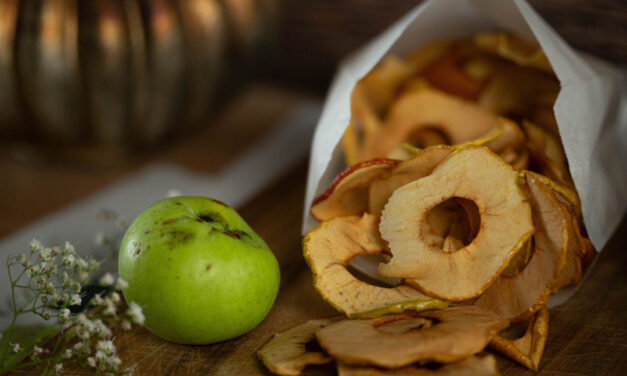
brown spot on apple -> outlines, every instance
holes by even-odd
[[[174,219],[170,219],[165,221],[161,224],[166,225],[172,223],[176,220]]]
[[[206,271],[209,271],[211,269],[212,265],[210,264],[209,263],[206,267]]]
[[[241,238],[249,235],[243,231],[239,230],[233,230],[231,231],[224,231],[223,233],[226,235],[236,239],[243,239]]]

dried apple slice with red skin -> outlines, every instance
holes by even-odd
[[[535,232],[533,236],[533,249],[530,260],[520,273],[511,277],[502,275],[475,301],[474,305],[497,314],[514,322],[520,322],[528,320],[539,309],[545,305],[552,288],[557,282],[565,265],[569,234],[567,214],[549,187],[545,185],[532,174],[525,174],[525,182],[521,186],[527,197],[532,209]]]
[[[496,333],[508,326],[508,322],[491,313],[472,306],[456,306],[441,310],[425,311],[417,313],[390,316],[369,320],[343,320],[319,330],[316,334],[320,346],[330,355],[344,363],[370,365],[389,368],[397,368],[416,362],[426,362],[431,361],[447,363],[464,359],[483,350]],[[408,316],[425,318],[435,320],[430,326],[412,330],[402,333],[390,333],[376,328],[381,324],[396,320],[407,320]]]
[[[460,361],[443,365],[436,369],[430,369],[412,365],[405,367],[393,369],[373,368],[375,367],[350,365],[340,362],[337,364],[338,376],[499,376],[495,357],[491,355],[487,355],[483,357],[472,356]]]
[[[369,189],[368,212],[379,216],[389,198],[397,188],[415,180],[419,179],[430,174],[437,165],[454,151],[454,148],[447,146],[433,146],[425,149],[421,151],[414,157],[400,163],[392,170],[372,181]]]
[[[379,265],[379,275],[388,277],[404,278],[407,283],[418,288],[430,296],[451,301],[462,301],[476,297],[492,284],[533,231],[530,206],[517,184],[518,174],[504,161],[485,147],[469,147],[456,151],[439,164],[430,175],[402,186],[394,191],[383,210],[379,227],[382,238],[387,241],[393,257],[389,263]],[[427,242],[430,229],[426,222],[428,212],[442,202],[454,196],[475,202],[481,217],[480,231],[472,242],[457,252],[447,253]]]
[[[325,364],[334,360],[322,351],[317,351],[313,352],[306,349],[306,344],[311,341],[315,340],[315,332],[319,329],[343,318],[339,317],[310,320],[283,331],[275,334],[272,339],[257,351],[257,356],[270,371],[276,374],[283,375],[299,375],[306,365],[313,364]]]
[[[468,57],[468,49],[458,45],[458,47],[434,63],[425,70],[424,74],[429,83],[439,89],[468,100],[475,100],[482,88],[483,81],[478,81],[466,75],[460,63]]]
[[[461,144],[476,139],[493,131],[497,123],[497,117],[492,113],[483,109],[476,104],[459,98],[432,88],[424,87],[401,95],[390,107],[388,115],[378,136],[372,138],[371,144],[363,147],[369,152],[365,156],[370,158],[384,156],[408,139],[410,135],[419,129],[424,127],[435,128],[442,132],[452,144]]]
[[[313,273],[314,286],[323,298],[335,308],[350,317],[366,312],[403,302],[412,301],[425,301],[432,302],[439,308],[440,301],[427,296],[413,288],[402,284],[391,288],[385,288],[369,284],[358,279],[349,272],[346,267],[352,258],[362,254],[378,254],[383,252],[385,245],[381,239],[377,229],[378,217],[366,213],[362,217],[354,216],[336,217],[322,223],[308,233],[303,242],[304,256]],[[428,303],[421,308],[430,308]]]
[[[549,313],[547,309],[543,306],[530,321],[526,333],[520,338],[513,340],[504,338],[499,335],[495,335],[490,342],[489,347],[516,362],[534,371],[538,371],[541,359],[543,354],[548,333]]]
[[[348,167],[337,176],[332,182],[329,188],[319,196],[313,200],[310,212],[313,217],[319,221],[327,220],[337,216],[352,215],[359,215],[368,210],[368,191],[371,182],[382,174],[390,170],[401,161],[381,158],[367,161]]]

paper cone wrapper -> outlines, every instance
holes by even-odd
[[[602,250],[621,220],[627,204],[627,86],[627,79],[624,71],[600,60],[574,51],[524,0],[430,0],[415,8],[384,32],[342,63],[333,81],[314,135],[310,159],[303,224],[303,234],[318,224],[309,214],[310,203],[329,186],[333,178],[345,167],[340,139],[350,120],[350,95],[357,81],[365,75],[386,55],[404,56],[422,46],[442,39],[467,38],[481,31],[500,30],[508,31],[537,44],[543,49],[561,85],[561,90],[555,103],[554,110],[572,176],[581,200],[584,221],[591,241],[597,250]]]

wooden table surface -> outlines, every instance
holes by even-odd
[[[300,227],[306,177],[307,161],[303,159],[295,169],[289,172],[251,199],[240,211],[249,224],[267,241],[279,260],[282,272],[281,288],[276,303],[266,319],[254,330],[236,339],[209,346],[186,346],[165,342],[142,328],[127,332],[116,333],[115,341],[125,366],[136,364],[136,375],[255,375],[268,374],[254,354],[276,332],[308,319],[336,315],[335,311],[319,297],[313,288],[311,275],[302,257]],[[196,171],[215,172],[271,128],[287,110],[307,97],[299,93],[266,86],[255,86],[236,99],[211,126],[166,148],[113,167],[86,169],[63,163],[47,163],[25,155],[19,148],[4,147],[0,153],[0,172],[3,182],[0,189],[0,236],[4,236],[34,220],[129,174],[149,162],[157,160],[174,162]],[[627,369],[627,331],[625,323],[627,316],[627,252],[627,221],[623,221],[581,288],[566,304],[551,310],[549,337],[539,375],[623,375]],[[507,360],[499,359],[499,368],[503,375],[530,375],[534,373]],[[334,375],[333,365],[307,368],[305,375]],[[65,374],[90,374],[81,369],[68,369]],[[36,369],[20,374],[39,374]]]

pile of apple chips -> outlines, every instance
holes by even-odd
[[[538,370],[548,330],[547,298],[566,286],[578,283],[595,253],[583,227],[579,200],[570,176],[552,108],[560,86],[543,51],[514,36],[501,33],[482,33],[468,40],[439,42],[428,46],[403,59],[389,57],[357,83],[352,93],[352,118],[342,139],[348,166],[312,205],[310,214],[322,223],[307,234],[303,244],[305,257],[313,273],[315,287],[324,299],[346,316],[309,321],[278,334],[257,353],[271,372],[284,375],[298,375],[306,365],[336,361],[339,375],[497,375],[495,358],[484,351],[487,347],[533,370]],[[375,274],[351,269],[350,261],[364,255],[379,259]],[[513,338],[504,330],[517,324],[528,326],[522,337]],[[308,350],[307,344],[316,340],[318,351]]]

